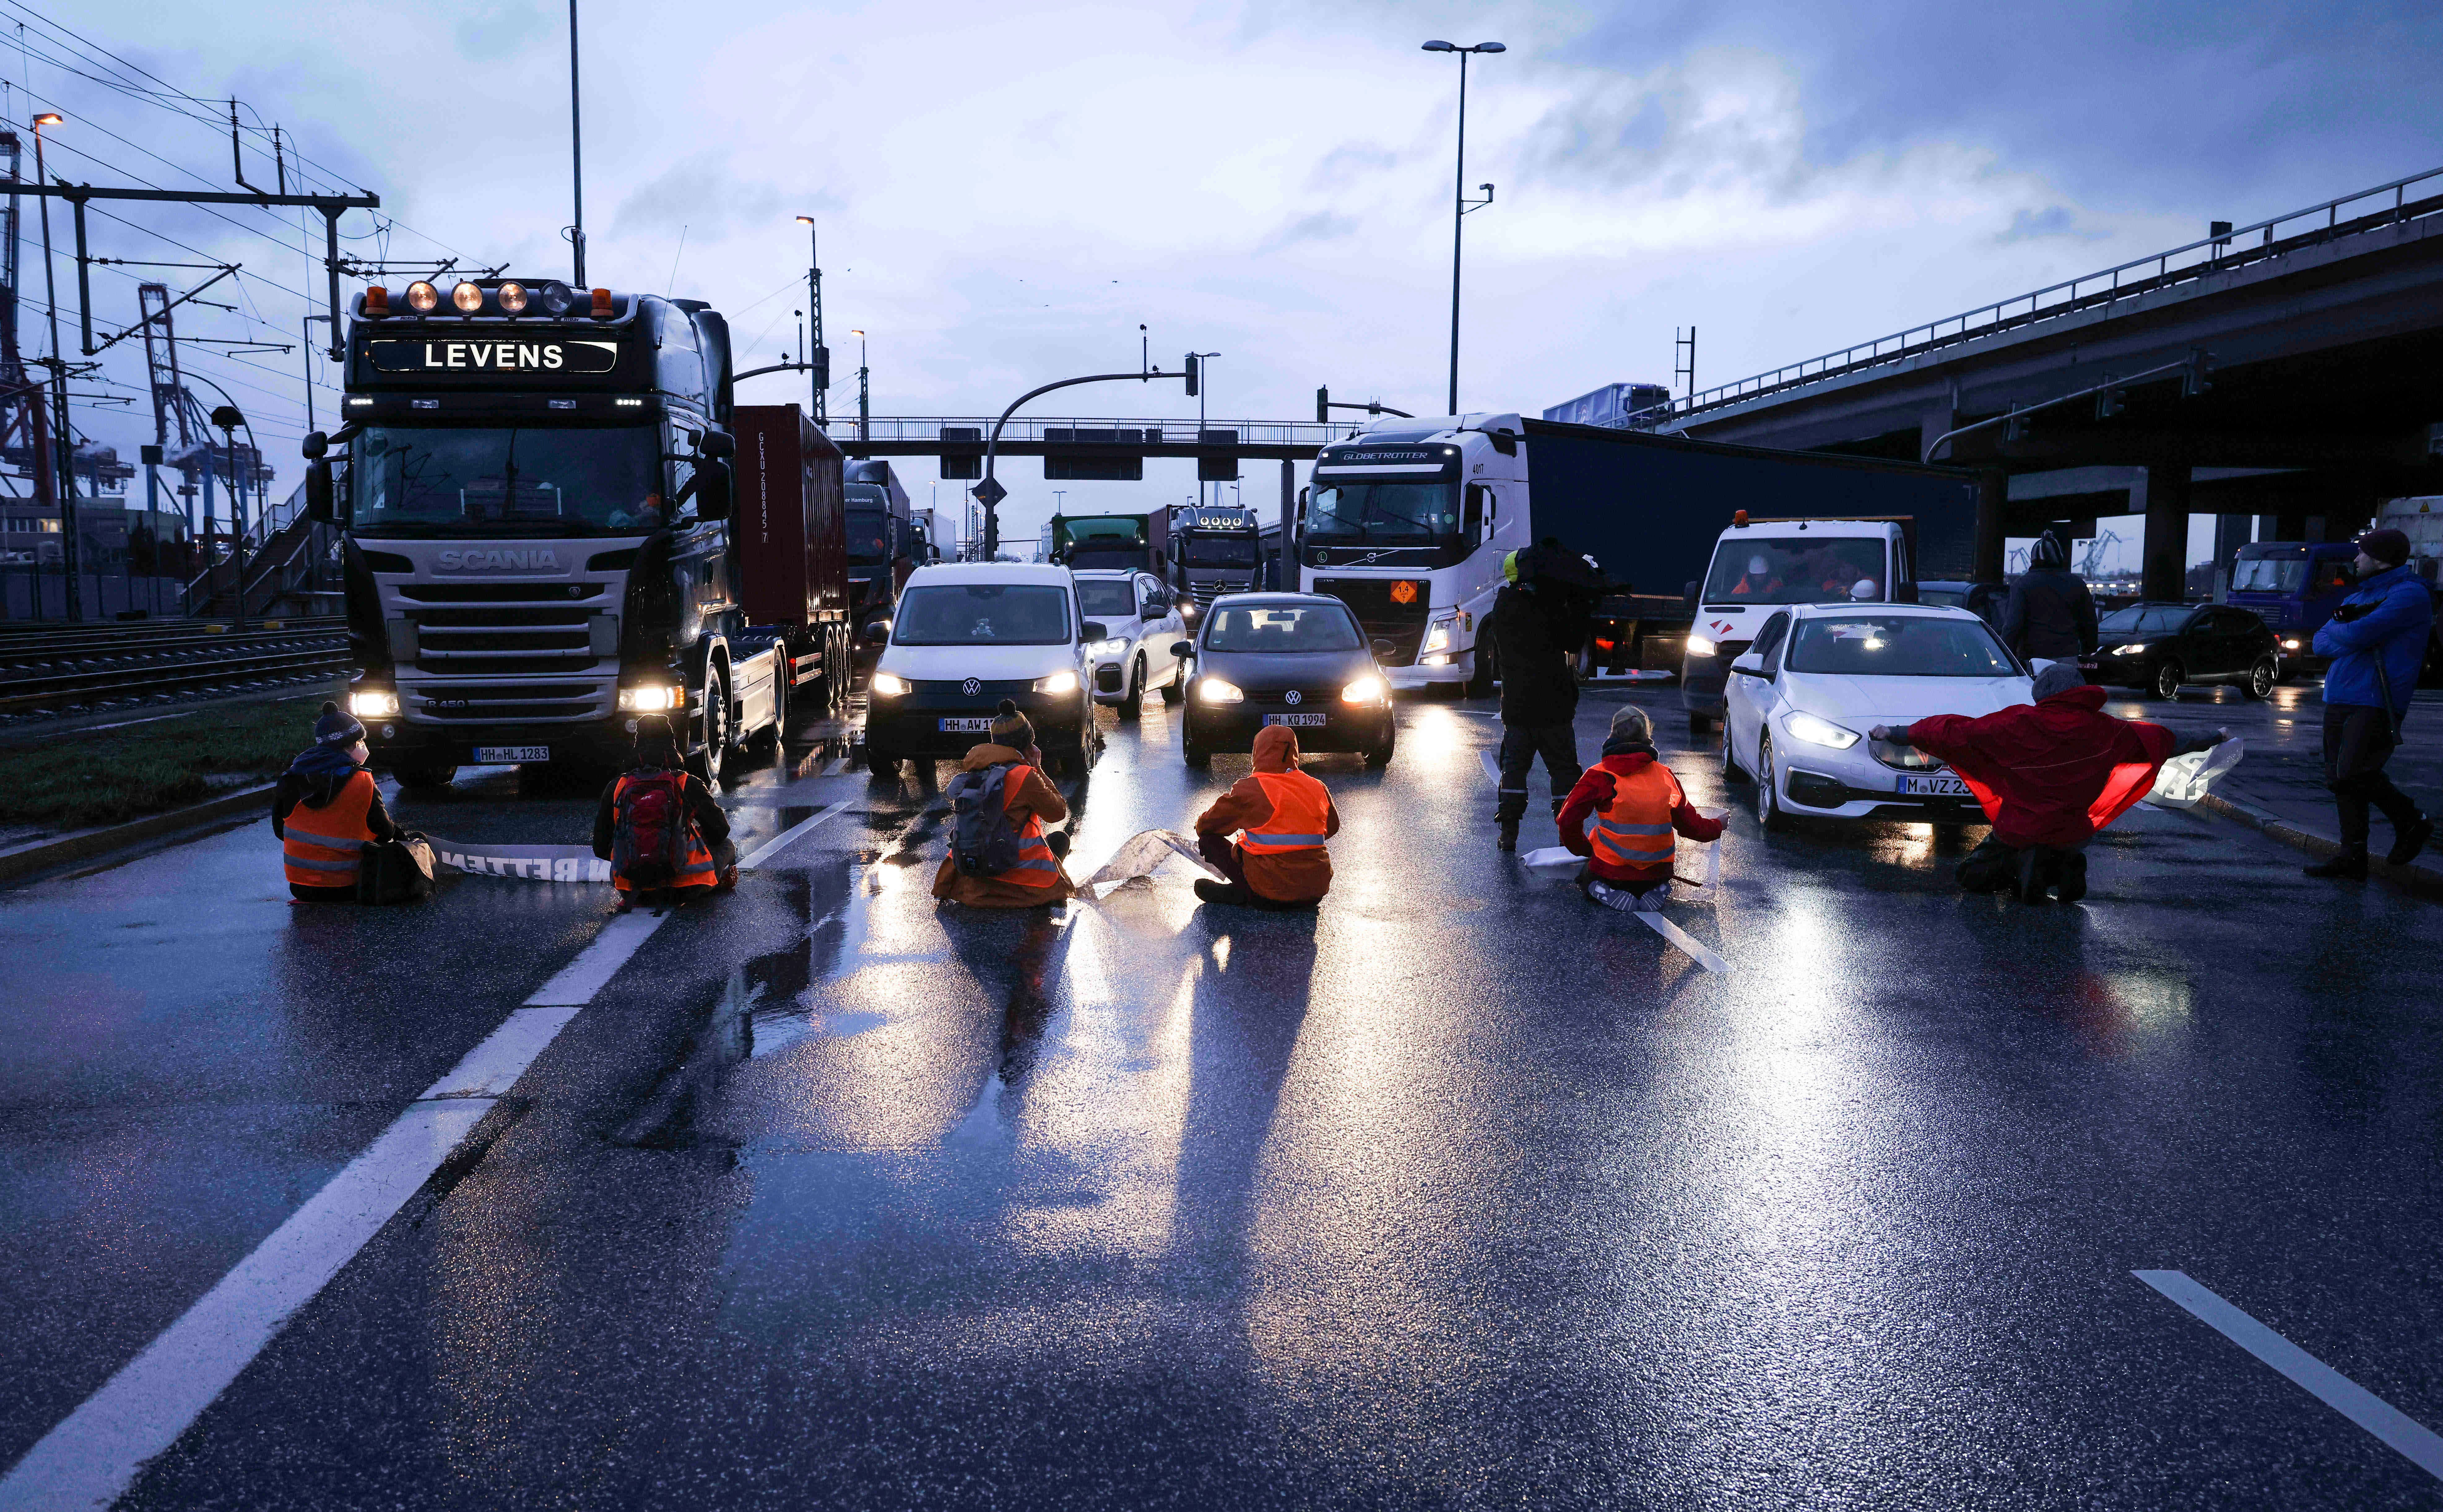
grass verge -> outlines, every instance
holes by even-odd
[[[55,742],[0,749],[0,824],[67,830],[112,823],[200,802],[247,780],[269,780],[309,744],[314,711],[326,694],[318,692],[293,699],[224,705],[172,718],[154,719],[115,729],[63,731]]]

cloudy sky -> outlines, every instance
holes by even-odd
[[[1511,50],[1470,65],[1467,182],[1497,184],[1496,205],[1469,217],[1461,407],[1531,412],[1613,379],[1669,379],[1675,327],[1696,326],[1702,386],[2200,236],[2211,218],[2249,221],[2443,164],[2437,105],[2443,8],[2431,3],[2130,0],[1975,8],[1946,0],[1649,0],[1637,6],[1309,4],[1258,0],[1157,6],[896,3],[796,7],[582,0],[587,223],[592,281],[705,297],[730,315],[744,367],[793,346],[806,249],[798,212],[820,217],[837,415],[855,409],[854,326],[869,331],[876,415],[974,415],[1051,377],[1135,365],[1140,322],[1166,367],[1187,349],[1216,351],[1208,405],[1215,418],[1311,418],[1313,389],[1434,412],[1445,388],[1457,63],[1419,42],[1501,40]],[[568,12],[549,0],[468,0],[422,7],[266,0],[232,7],[0,2],[0,19],[27,24],[18,57],[0,57],[12,116],[59,108],[52,171],[84,181],[230,186],[229,135],[185,96],[239,100],[246,122],[279,122],[319,185],[347,179],[381,194],[383,217],[349,216],[352,251],[566,276]],[[181,311],[182,335],[292,341],[321,274],[293,218],[163,211],[94,223],[97,253],[130,259],[245,262],[237,308]],[[248,411],[277,464],[304,428],[303,354],[221,350],[192,360]],[[1161,505],[1193,492],[1190,464],[1164,463],[1141,485],[1067,485],[1071,508]],[[97,324],[131,324],[139,275],[188,286],[195,269],[97,269]],[[1175,389],[1123,387],[1072,400],[1089,415],[1194,415]],[[1036,464],[1016,464],[1005,532],[1023,539],[1052,506]],[[78,421],[131,454],[151,416],[95,402]],[[101,84],[102,50],[158,76],[146,99]],[[781,403],[803,391],[780,376],[750,381],[742,396]],[[106,377],[140,396],[141,354],[113,354]],[[1249,501],[1270,502],[1273,475],[1250,470]],[[921,460],[907,470],[920,504],[934,475]],[[250,133],[248,177],[272,171]]]

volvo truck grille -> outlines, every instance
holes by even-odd
[[[1315,591],[1341,599],[1356,616],[1368,639],[1388,641],[1392,650],[1377,657],[1384,666],[1405,666],[1414,664],[1430,615],[1430,588],[1426,579],[1318,579]],[[1401,601],[1400,590],[1404,584],[1408,588],[1407,601]]]

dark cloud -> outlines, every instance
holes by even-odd
[[[621,200],[614,215],[615,230],[676,231],[687,226],[697,238],[708,237],[739,223],[784,224],[788,212],[781,193],[772,184],[740,180],[724,167],[726,154],[707,150],[686,158],[635,189]]]
[[[1293,221],[1263,239],[1257,249],[1258,255],[1269,255],[1301,244],[1337,240],[1353,234],[1362,228],[1356,218],[1320,210]]]
[[[2078,223],[2074,212],[2066,206],[2057,205],[2039,211],[2023,208],[2017,211],[2011,225],[1993,238],[1997,244],[2004,245],[2038,239],[2062,238],[2091,241],[2104,238],[2109,232],[2083,228]]]

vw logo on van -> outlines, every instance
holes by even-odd
[[[1302,702],[1302,691],[1292,688],[1284,695],[1284,702],[1295,707]]]
[[[971,677],[963,682],[962,691],[964,695],[972,697],[980,694],[982,690],[982,684],[979,679]]]

